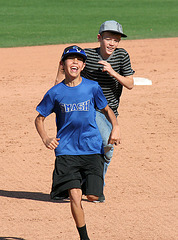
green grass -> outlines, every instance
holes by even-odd
[[[178,31],[177,25],[178,21],[178,0],[92,0],[10,0],[0,0],[1,11],[0,12],[0,47],[28,46],[65,43],[82,42],[93,42],[97,41],[97,34],[101,23],[107,20],[115,20],[121,23],[125,32],[128,36],[128,39],[159,38],[166,37],[178,37]]]

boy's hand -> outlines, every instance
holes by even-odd
[[[52,150],[56,149],[59,144],[59,142],[57,142],[61,139],[59,138],[48,138],[43,141],[45,145],[48,149]]]
[[[113,75],[114,71],[110,64],[106,61],[101,60],[101,61],[98,62],[98,63],[103,65],[103,69],[102,70],[103,72],[107,71],[111,76]]]
[[[119,126],[118,126],[114,128],[113,128],[110,135],[108,140],[108,144],[113,144],[117,145],[121,143],[120,132]]]

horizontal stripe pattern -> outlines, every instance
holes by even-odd
[[[99,48],[93,48],[95,49],[87,48],[85,51],[87,55],[86,65],[84,69],[81,74],[84,77],[98,82],[101,87],[106,98],[108,102],[108,104],[114,112],[117,117],[118,114],[117,109],[119,105],[120,95],[121,97],[123,87],[116,79],[112,77],[106,72],[102,72],[103,65],[102,67],[102,65],[98,63],[98,61],[103,60],[100,55],[99,52]],[[134,72],[131,67],[130,59],[129,55],[125,49],[121,48],[117,48],[113,53],[107,60],[111,65],[114,70],[118,73],[123,76],[128,76],[134,74]]]

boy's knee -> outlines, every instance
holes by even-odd
[[[72,189],[70,190],[69,191],[70,200],[71,202],[80,203],[81,202],[82,194],[82,193],[80,189]]]
[[[87,195],[87,199],[90,201],[97,201],[99,197],[94,195]]]

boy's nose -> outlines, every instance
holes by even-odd
[[[77,63],[75,62],[78,62],[78,60],[79,59],[75,58],[74,57],[73,62]]]
[[[114,39],[111,39],[110,44],[113,45],[114,45]]]

